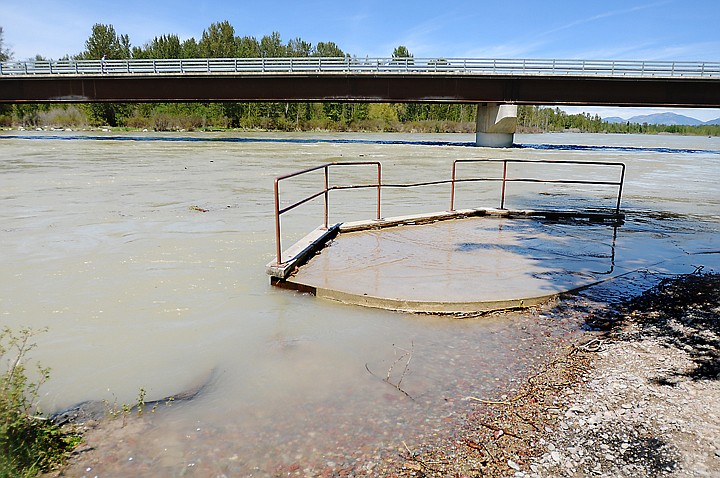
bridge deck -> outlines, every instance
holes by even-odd
[[[225,59],[152,60],[77,60],[18,62],[0,62],[0,103],[223,101],[318,101],[482,103],[549,104],[716,107],[720,104],[720,62],[644,62],[620,61],[380,58],[366,59],[336,58],[231,58]]]

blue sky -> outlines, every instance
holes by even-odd
[[[117,2],[48,0],[0,0],[0,24],[4,31],[4,42],[19,60],[41,55],[49,59],[80,53],[95,23],[111,24],[119,34],[128,34],[132,45],[139,46],[161,34],[178,34],[181,39],[198,38],[211,23],[227,20],[234,26],[237,35],[261,37],[277,30],[285,41],[298,37],[314,44],[320,41],[334,41],[346,52],[360,57],[389,56],[397,45],[404,45],[417,57],[552,58],[699,61],[720,61],[720,0],[562,0],[544,1],[516,0],[394,1],[364,0],[349,2],[319,0],[301,1],[270,0],[258,1],[121,0]],[[610,108],[600,110],[583,108],[590,113],[598,112],[603,116],[631,116],[655,111],[646,109]],[[706,110],[671,109],[676,112],[704,120],[720,117],[720,109]]]

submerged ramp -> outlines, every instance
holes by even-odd
[[[276,239],[276,259],[267,266],[273,284],[352,304],[407,311],[434,313],[465,313],[524,307],[536,304],[556,295],[594,284],[616,273],[615,258],[616,227],[624,221],[620,206],[625,170],[623,163],[601,161],[494,159],[457,159],[452,164],[450,178],[417,183],[383,183],[382,166],[378,161],[331,162],[277,177],[274,184]],[[447,185],[449,189],[449,208],[444,212],[389,218],[382,215],[381,199],[383,190]],[[506,206],[509,185],[542,185],[552,197],[569,187],[583,187],[579,198],[584,210],[562,211],[552,206],[543,206],[543,210],[509,210]],[[374,220],[330,225],[329,220],[329,192],[371,188],[376,191]],[[315,199],[324,198],[324,215],[322,225],[288,250],[282,251],[281,215]],[[456,189],[492,191],[499,185],[499,209],[458,209]],[[308,191],[299,201],[280,201],[280,182],[312,174],[321,185],[321,189]],[[373,171],[375,179],[368,183],[331,183],[329,171],[335,169],[362,168]],[[612,207],[592,205],[598,201],[605,204],[614,197],[607,194],[608,189],[616,191]]]
[[[324,248],[285,280],[275,279],[274,284],[311,293],[319,297],[352,304],[406,311],[437,313],[457,313],[487,311],[530,306],[547,300],[555,295],[588,286],[631,269],[615,266],[616,225],[576,220],[555,220],[524,214],[505,213],[446,220],[422,224],[407,220],[393,227],[354,230],[358,226],[350,224],[340,225],[340,233]]]

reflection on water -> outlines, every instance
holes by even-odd
[[[225,134],[88,136],[0,135],[0,189],[3,253],[0,257],[0,313],[3,325],[48,327],[32,356],[53,369],[41,404],[49,412],[89,399],[134,403],[141,387],[151,400],[179,392],[216,370],[211,389],[195,400],[146,417],[109,446],[95,474],[150,476],[182,474],[274,475],[287,466],[336,469],[360,461],[371,469],[383,452],[448,434],[467,406],[466,396],[488,396],[511,385],[577,324],[573,317],[523,314],[460,321],[343,306],[272,288],[263,270],[274,254],[272,181],[275,176],[339,158],[380,160],[386,182],[423,181],[448,177],[453,159],[494,158],[610,160],[627,162],[628,172],[623,203],[629,221],[617,231],[617,241],[636,233],[686,251],[688,260],[662,266],[664,272],[692,272],[692,264],[715,262],[720,205],[716,183],[720,173],[719,139],[600,135],[557,135],[517,136],[519,144],[588,144],[594,148],[530,147],[495,150],[468,148],[472,135],[317,135],[316,140],[297,134],[234,138]],[[430,189],[412,200],[399,191],[386,195],[387,216],[447,209],[448,188]],[[282,223],[292,240],[321,222],[321,205],[312,204]],[[333,214],[365,213],[362,193],[333,198]],[[396,384],[404,367],[394,363],[409,349],[413,356],[401,384],[412,400],[382,380],[390,371]],[[495,196],[495,191],[458,193],[467,206]],[[537,196],[515,189],[516,206],[531,207]],[[623,296],[634,288],[606,286],[600,297]],[[663,248],[643,251],[650,258]]]

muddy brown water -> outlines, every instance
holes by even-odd
[[[642,289],[659,274],[691,272],[695,266],[718,269],[720,138],[569,134],[516,136],[523,148],[495,150],[468,147],[472,135],[201,134],[4,132],[0,136],[1,325],[49,329],[38,337],[31,357],[52,368],[51,380],[43,387],[41,408],[49,414],[86,400],[134,404],[143,388],[148,399],[158,399],[192,387],[213,371],[210,386],[196,399],[145,416],[141,425],[129,426],[122,438],[110,433],[106,443],[96,443],[93,465],[75,464],[86,476],[266,476],[299,472],[312,475],[349,468],[370,472],[387,456],[452,433],[452,425],[468,408],[467,396],[490,396],[512,388],[553,347],[572,338],[583,314],[519,313],[466,320],[391,312],[341,305],[270,287],[264,266],[274,257],[273,177],[335,159],[382,161],[385,182],[421,181],[449,177],[452,160],[474,158],[574,159],[624,161],[629,168],[623,203],[629,219],[617,234],[648,237],[648,254],[664,255],[670,246],[687,255],[627,281],[599,286],[592,300],[619,298]],[[422,191],[388,192],[384,204],[387,216],[448,209],[447,186]],[[333,221],[363,219],[373,215],[372,193],[358,192],[331,200]],[[320,223],[321,205],[314,204],[290,214],[283,224],[287,246]],[[517,207],[531,207],[548,198],[572,203],[576,197],[564,191],[536,194],[514,189]],[[496,201],[496,190],[458,191],[461,203]],[[318,183],[303,180],[283,191],[290,197],[317,190]],[[353,169],[344,176],[349,181],[372,180],[372,174]],[[612,201],[613,192],[603,192],[600,199]]]

